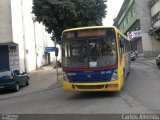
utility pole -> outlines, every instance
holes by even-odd
[[[56,70],[57,82],[58,86],[59,85],[58,74],[58,67],[57,62],[58,50],[56,46],[57,46],[57,42],[55,37],[55,43],[54,41],[55,45],[55,51],[56,63]]]
[[[21,0],[21,6],[22,20],[22,28],[23,36],[23,40],[24,54],[24,69],[26,73],[27,71],[27,63],[26,50],[26,44],[25,31],[25,26],[24,19],[24,15],[23,4],[24,6],[23,0]]]
[[[35,23],[36,25],[35,20],[35,16],[36,15],[32,14],[33,25],[34,29],[34,35],[35,47],[35,52],[36,64],[36,70],[38,68],[37,57],[37,46],[36,33],[36,27]]]

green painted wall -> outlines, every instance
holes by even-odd
[[[134,7],[135,10],[135,1],[133,0],[125,0],[125,2],[130,2],[126,5],[128,6],[122,6],[122,8],[120,8],[125,10],[123,12],[121,16],[120,14],[120,18],[117,18],[118,22],[118,27],[121,28],[122,32],[125,33],[126,33],[128,29],[132,26],[133,26],[133,25],[138,19],[137,14],[136,16],[136,11],[134,11],[134,16],[131,16],[131,13],[133,12],[131,12]],[[128,16],[128,23],[127,23],[126,19]],[[124,23],[125,21],[125,25],[123,25]],[[123,26],[125,27],[122,27]]]

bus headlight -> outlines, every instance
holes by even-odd
[[[117,80],[118,79],[117,70],[114,70],[111,80]]]
[[[63,75],[63,79],[68,82],[69,82],[69,80],[66,74],[64,73]]]

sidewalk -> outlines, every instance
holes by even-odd
[[[156,64],[156,59],[155,61],[156,57],[147,57],[147,58],[140,55],[140,57],[139,55],[136,59],[136,61],[149,65],[153,65],[151,66],[157,67]]]
[[[57,75],[56,70],[55,68],[54,70],[52,65],[48,65],[44,66],[39,69],[35,70],[30,73],[29,74],[31,82],[30,85],[34,84],[33,85],[33,87],[37,86],[36,88],[42,89],[51,87],[55,84],[57,83]],[[61,71],[60,67],[58,70],[58,73],[62,72]],[[59,75],[59,79],[60,81],[60,77]]]
[[[55,68],[54,70],[52,65],[46,65],[48,66],[44,66],[40,68],[29,73],[30,80],[29,82],[29,86],[27,86],[21,87],[19,91],[17,92],[10,92],[0,93],[0,100],[5,99],[21,96],[34,93],[47,90],[49,89],[53,89],[56,86],[60,86],[62,84],[61,81],[61,75],[58,76],[58,82],[57,79],[56,69]],[[59,68],[58,70],[59,72],[58,71],[59,75],[61,72],[61,68]]]

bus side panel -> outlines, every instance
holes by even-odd
[[[130,62],[129,53],[124,53],[122,56],[120,67],[120,72],[119,70],[120,74],[120,81],[121,89],[124,85],[125,79],[128,73],[129,73],[130,67]]]
[[[127,76],[130,71],[130,53],[128,51],[125,56],[125,78]]]
[[[124,81],[126,76],[129,71],[130,65],[130,58],[129,53],[122,51],[122,54],[120,50],[121,49],[120,46],[120,41],[119,36],[123,37],[126,41],[128,39],[121,33],[120,32],[118,29],[115,29],[116,33],[117,48],[118,54],[118,77],[120,88],[121,90],[124,84]],[[126,43],[125,46],[126,48]]]
[[[122,57],[120,68],[120,85],[122,89],[124,81],[125,71],[125,54],[123,54]]]

